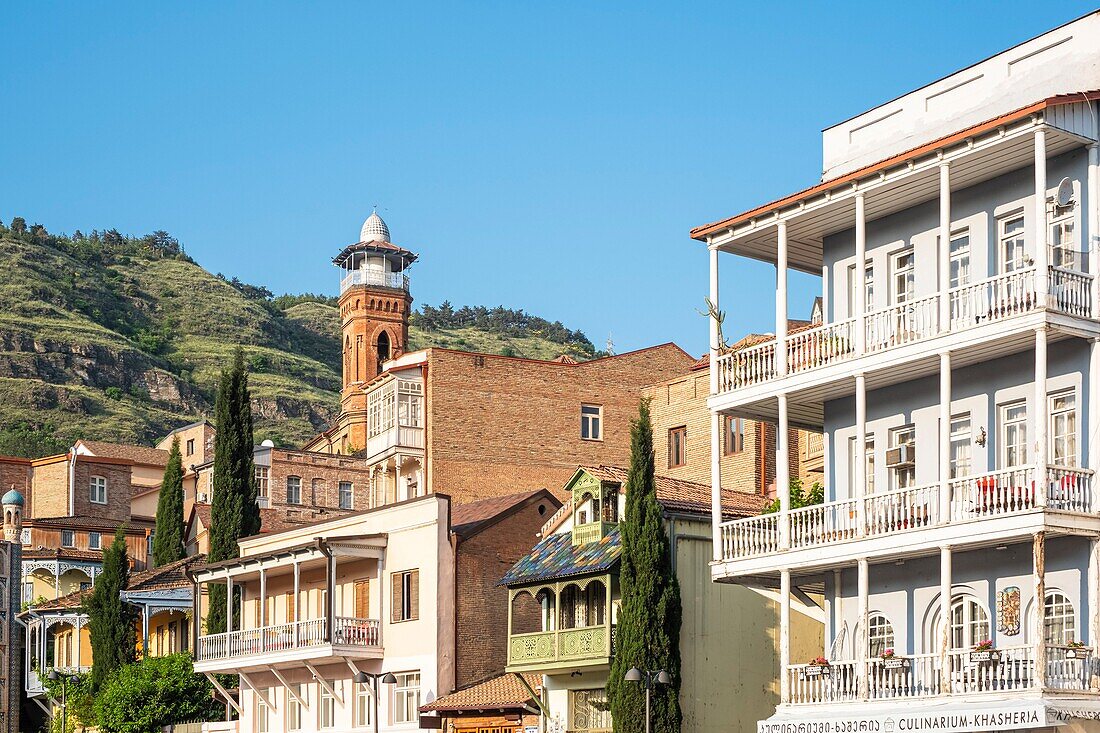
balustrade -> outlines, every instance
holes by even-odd
[[[328,644],[363,647],[380,646],[380,624],[378,620],[344,617],[335,617],[332,638],[327,634],[327,619],[320,618],[201,636],[198,641],[197,661],[203,661],[251,656]]]

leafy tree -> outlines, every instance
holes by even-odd
[[[255,471],[253,460],[253,425],[247,376],[242,348],[235,349],[233,367],[221,375],[215,405],[215,420],[217,427],[213,473],[213,489],[208,560],[214,562],[238,557],[238,538],[259,533],[260,517],[256,496]],[[213,584],[210,589],[207,633],[220,633],[226,629],[226,586]]]
[[[13,217],[10,227],[11,232],[18,235],[23,235],[27,230],[26,220],[22,217]]]
[[[620,564],[620,584],[622,605],[617,632],[616,651],[609,674],[606,690],[616,733],[639,733],[645,729],[644,684],[624,680],[627,671],[634,667],[647,671],[663,670],[669,674],[672,683],[665,685],[655,684],[652,690],[652,730],[656,733],[679,733],[682,717],[678,699],[681,667],[679,641],[682,611],[678,581],[671,567],[670,548],[655,487],[653,437],[648,400],[643,400],[631,428],[631,461],[626,483],[626,501],[625,520],[620,526],[622,549]]]
[[[64,682],[60,679],[55,681],[49,680],[46,670],[36,670],[49,698],[60,702],[64,694],[66,704],[66,712],[63,730],[62,716],[58,713],[51,719],[48,729],[49,733],[74,733],[77,727],[87,728],[95,726],[95,714],[93,708],[94,697],[91,692],[89,672],[75,675]]]
[[[183,479],[183,468],[178,435],[172,442],[168,461],[163,476],[158,499],[153,547],[154,565],[161,566],[183,558],[185,553],[183,508],[184,502]]]
[[[0,455],[4,455],[31,458],[37,458],[66,452],[69,444],[57,437],[53,425],[36,426],[23,422],[17,422],[0,428]]]
[[[94,702],[95,720],[102,733],[160,733],[165,726],[186,721],[215,719],[222,709],[212,697],[212,686],[205,677],[195,674],[190,656],[186,653],[148,658],[121,668],[114,673],[97,695]]]
[[[89,617],[88,624],[93,660],[90,683],[93,694],[97,693],[113,671],[134,661],[136,640],[134,625],[135,615],[132,610],[122,599],[121,594],[129,582],[129,564],[123,526],[116,531],[113,542],[103,553],[103,569],[84,604],[83,610]]]
[[[816,482],[806,489],[801,479],[796,477],[790,479],[789,485],[790,497],[790,508],[794,509],[823,503],[824,495],[824,489],[822,485]],[[765,506],[762,513],[777,513],[780,509],[780,502],[777,498]]]

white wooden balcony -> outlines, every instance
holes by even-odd
[[[1034,268],[999,275],[947,291],[947,320],[941,323],[940,295],[936,294],[869,313],[864,316],[863,352],[858,352],[857,319],[850,319],[790,333],[786,339],[786,375],[795,375],[940,336],[957,333],[1044,309],[1074,317],[1093,318],[1094,312],[1091,295],[1093,277],[1085,273],[1050,266],[1048,298],[1040,298],[1036,291],[1036,272]],[[779,379],[776,363],[776,340],[772,340],[718,356],[718,395]]]
[[[226,668],[254,664],[261,660],[273,658],[300,657],[295,652],[305,651],[307,657],[352,654],[356,652],[375,651],[380,655],[382,647],[381,642],[380,624],[378,620],[347,617],[335,617],[331,635],[325,618],[251,628],[199,637],[195,663],[226,663]],[[211,665],[202,664],[204,671]]]
[[[720,524],[722,557],[724,561],[775,555],[779,553],[876,537],[885,537],[947,525],[1021,514],[1038,509],[1033,466],[996,471],[949,481],[949,511],[942,517],[939,483],[833,501],[792,510],[785,514],[775,513],[729,521]],[[1098,509],[1093,490],[1093,471],[1084,469],[1052,466],[1047,469],[1045,485],[1045,509],[1091,516]],[[784,533],[790,538],[784,547]]]
[[[408,276],[401,273],[385,272],[377,270],[365,270],[361,269],[352,271],[341,280],[341,293],[354,286],[371,286],[402,290],[407,292],[409,288],[409,281]]]

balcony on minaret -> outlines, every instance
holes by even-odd
[[[391,289],[409,292],[409,281],[405,272],[417,258],[416,254],[391,243],[388,227],[375,211],[363,224],[358,242],[343,249],[332,262],[345,271],[341,283],[341,295],[351,287],[361,286]]]

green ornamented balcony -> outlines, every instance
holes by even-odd
[[[585,524],[575,525],[572,530],[572,544],[579,545],[591,542],[598,542],[606,536],[616,524],[612,522],[592,522]]]
[[[514,672],[551,670],[557,668],[608,664],[614,650],[615,627],[610,624],[577,628],[555,631],[510,635],[508,651],[508,671]]]

